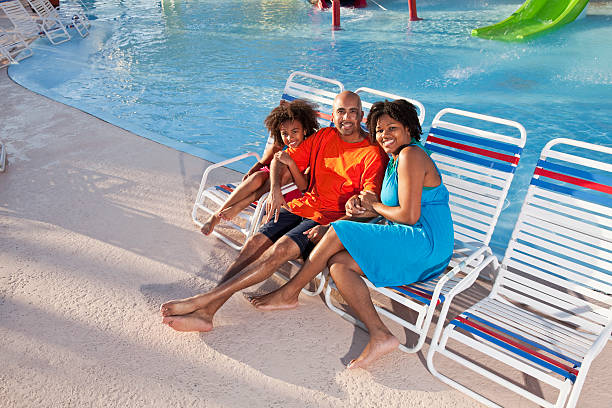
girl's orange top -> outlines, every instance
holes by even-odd
[[[363,190],[370,190],[379,194],[381,188],[388,157],[378,144],[372,144],[367,138],[358,143],[347,143],[342,140],[336,128],[328,127],[320,130],[308,138],[297,147],[286,150],[296,163],[301,172],[310,166],[310,184],[307,191],[304,195],[289,202],[288,207],[292,213],[315,221],[324,225],[341,218],[345,213],[345,205],[348,199]]]

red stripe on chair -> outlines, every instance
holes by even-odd
[[[222,189],[226,190],[226,192],[231,193],[235,190],[234,189],[226,185],[220,185],[216,187],[218,187]],[[252,206],[250,207],[256,208],[256,207],[258,203],[259,202],[255,201],[249,205]]]
[[[430,300],[432,299],[432,295],[428,293],[424,292],[422,292],[411,287],[404,285],[402,285],[398,287],[400,287],[405,290],[418,296],[420,296],[426,299]],[[438,299],[436,304],[440,304],[440,299]]]
[[[496,159],[517,165],[519,161],[519,157],[509,155],[488,150],[467,145],[439,138],[430,134],[427,138],[427,142],[436,143],[465,151]]]
[[[570,176],[536,167],[534,174],[565,182],[579,186],[602,192],[612,194],[612,186],[610,186],[590,181]]]
[[[323,119],[327,119],[326,120],[332,121],[332,116],[328,114],[321,112],[317,112],[317,116],[318,116]]]
[[[550,358],[534,350],[528,348],[508,338],[490,330],[476,323],[461,316],[457,316],[455,319],[467,325],[483,332],[495,338],[521,350],[538,358],[564,370],[575,375],[578,375],[578,369],[568,366]]]

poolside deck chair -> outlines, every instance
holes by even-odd
[[[338,81],[302,72],[293,72],[288,78],[281,99],[291,101],[295,99],[301,99],[315,103],[319,109],[319,122],[322,127],[330,126],[333,107],[333,101],[336,95],[344,90],[344,86]],[[223,185],[207,187],[209,174],[214,170],[245,159],[249,157],[254,157],[259,161],[260,155],[254,152],[249,152],[209,166],[204,171],[195,203],[192,212],[192,218],[195,224],[201,227],[203,223],[199,218],[202,213],[209,215],[214,213],[240,183],[240,179]],[[262,219],[265,206],[265,194],[261,199],[254,203],[238,216],[241,220],[240,224],[231,221],[224,224],[237,231],[238,239],[217,230],[212,232],[215,236],[236,250],[241,250],[247,238],[251,236],[257,229]],[[317,279],[318,283],[314,292],[306,290],[303,292],[312,296],[322,292],[324,285],[324,278],[321,274]],[[297,187],[290,185],[283,188],[283,193]],[[274,143],[272,136],[267,139],[267,144]],[[294,262],[290,262],[294,265],[300,267]]]
[[[566,139],[555,139],[546,144],[538,162],[508,247],[500,266],[495,258],[490,260],[499,271],[490,294],[450,322],[442,333],[442,324],[437,327],[427,356],[428,368],[436,377],[488,406],[499,406],[473,390],[438,372],[434,364],[435,353],[441,354],[544,407],[575,407],[591,363],[611,337],[612,325],[612,148]],[[524,376],[529,376],[558,390],[557,400],[551,403],[502,373],[511,369],[518,370],[523,381],[530,383]],[[495,365],[495,370],[477,356],[475,361],[466,358],[466,346],[502,363]]]
[[[59,9],[59,14],[64,24],[75,28],[81,37],[86,37],[89,33],[89,29],[91,28],[91,24],[87,16],[87,12],[88,10],[84,3],[80,0],[63,0]],[[40,0],[44,2],[49,0]]]
[[[472,285],[489,261],[495,257],[487,246],[489,242],[505,200],[526,140],[526,132],[522,125],[513,121],[455,109],[445,108],[435,116],[424,146],[432,152],[431,156],[435,161],[442,175],[442,179],[450,194],[450,204],[455,232],[455,249],[449,266],[450,270],[431,280],[401,286],[377,288],[364,278],[365,282],[372,291],[418,313],[414,323],[407,321],[396,312],[380,305],[374,305],[379,313],[418,335],[416,345],[400,344],[400,350],[411,353],[419,351],[424,343],[437,305],[451,301],[455,296]],[[331,278],[324,296],[328,307],[349,321],[365,329],[364,324],[333,303],[332,290],[336,288]],[[447,116],[455,117],[454,122],[448,121]]]
[[[19,32],[22,36],[26,38],[39,37],[42,31],[41,27],[36,22],[31,14],[27,11],[19,0],[0,0],[0,9],[2,9],[14,27],[14,31]]]
[[[41,30],[42,30],[49,41],[55,45],[65,42],[71,39],[71,37],[67,30],[63,21],[58,12],[51,4],[48,0],[28,0],[28,2],[38,17]]]
[[[0,144],[0,172],[4,172],[6,167],[6,151],[5,146],[1,141]]]
[[[10,32],[0,31],[0,68],[12,64],[17,63],[22,60],[33,55],[33,51],[29,46],[20,33],[16,32]]]
[[[417,108],[418,112],[419,121],[422,126],[425,118],[425,107],[419,100],[404,97],[394,94],[365,87],[360,87],[355,92],[360,96],[364,113],[364,117],[362,125],[365,131],[368,131],[365,125],[367,116],[373,103],[379,101],[386,99],[391,101],[398,99],[404,99],[413,104]]]

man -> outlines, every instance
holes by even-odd
[[[357,94],[345,90],[334,99],[332,119],[335,126],[319,130],[296,148],[289,148],[287,152],[303,172],[310,165],[310,184],[304,196],[285,203],[280,190],[280,175],[283,164],[275,158],[271,165],[271,187],[267,205],[267,223],[261,227],[259,232],[247,240],[237,259],[230,265],[219,286],[209,292],[185,299],[166,302],[161,307],[163,322],[178,331],[210,331],[213,327],[212,319],[216,311],[236,292],[265,280],[287,261],[297,259],[300,255],[305,259],[313,248],[315,242],[323,236],[329,223],[342,217],[345,212],[345,203],[365,190],[379,194],[388,158],[377,144],[372,144],[360,126],[363,116],[361,101]]]

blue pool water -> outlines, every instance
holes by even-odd
[[[89,0],[90,13],[94,18],[90,36],[53,47],[44,39],[34,42],[35,56],[8,70],[13,80],[35,91],[81,109],[144,136],[213,161],[251,150],[261,151],[266,140],[262,120],[277,103],[289,72],[299,70],[341,80],[349,89],[366,86],[418,99],[426,106],[425,129],[439,109],[450,106],[520,121],[528,131],[526,151],[509,194],[509,202],[491,242],[495,247],[505,248],[540,149],[551,138],[564,136],[612,146],[612,2],[591,2],[586,17],[547,35],[524,43],[501,43],[470,37],[470,29],[500,21],[519,7],[521,0],[418,0],[419,15],[426,20],[409,23],[406,0],[376,0],[384,9],[370,0],[368,9],[341,9],[342,31],[331,32],[331,12],[315,10],[306,0],[165,0],[154,2],[142,0]]]

